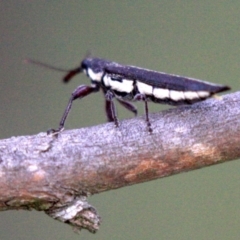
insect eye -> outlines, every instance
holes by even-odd
[[[84,60],[83,60],[81,64],[81,69],[86,70],[87,70],[88,66],[87,62]]]

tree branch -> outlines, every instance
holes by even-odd
[[[0,210],[17,209],[30,209],[43,210],[52,217],[72,225],[78,229],[85,228],[94,233],[99,227],[100,217],[96,211],[87,201],[87,196],[97,193],[159,178],[232,160],[240,157],[240,92],[226,95],[220,99],[212,99],[189,106],[176,108],[150,115],[153,130],[153,134],[149,134],[144,117],[140,117],[122,121],[118,129],[111,123],[104,124],[97,126],[62,132],[57,138],[43,133],[33,136],[14,137],[0,141]]]

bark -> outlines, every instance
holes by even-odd
[[[113,122],[97,126],[61,132],[58,137],[41,133],[37,135],[14,137],[0,141],[0,210],[19,209],[31,209],[42,210],[52,217],[80,229],[85,228],[94,233],[99,229],[100,217],[97,212],[87,201],[87,196],[105,191],[139,183],[232,160],[240,157],[240,92],[226,95],[220,99],[210,99],[193,105],[176,108],[150,115],[153,131],[152,135],[148,132],[144,116],[122,121],[119,128],[115,128]]]

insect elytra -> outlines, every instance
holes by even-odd
[[[125,65],[99,58],[88,57],[83,59],[79,67],[69,71],[63,79],[66,82],[70,81],[76,74],[84,72],[91,81],[91,85],[79,85],[73,92],[59,125],[59,128],[50,132],[57,133],[63,130],[65,122],[71,108],[72,104],[75,99],[82,98],[101,89],[103,91],[105,98],[105,108],[108,121],[113,121],[118,128],[119,124],[116,114],[114,100],[115,97],[119,103],[127,109],[137,115],[137,108],[129,102],[134,101],[143,101],[145,104],[145,108],[146,120],[149,132],[152,132],[152,130],[148,114],[148,102],[151,101],[157,103],[167,104],[177,106],[179,105],[192,104],[206,99],[217,93],[225,91],[230,89],[230,87],[223,85],[215,84],[193,78],[192,78],[160,72],[128,65]],[[32,60],[27,60],[30,62],[60,71],[66,71],[49,65]]]

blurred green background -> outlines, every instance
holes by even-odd
[[[229,85],[236,91],[240,88],[240,1],[188,1],[157,1],[150,0],[128,1],[88,1],[80,0],[59,1],[1,0],[0,5],[0,90],[0,109],[1,115],[0,138],[7,138],[13,136],[35,134],[57,126],[71,93],[78,84],[89,84],[89,80],[81,74],[66,85],[61,84],[62,73],[22,63],[24,58],[29,57],[64,68],[72,68],[77,66],[89,49],[94,55],[119,62],[171,73],[188,76]],[[21,239],[92,239],[96,240],[121,239],[178,239],[240,239],[240,214],[239,161],[231,162],[167,178],[99,194],[91,197],[90,202],[97,208],[103,220],[99,233],[93,235],[84,230],[78,235],[68,226],[53,220],[42,212],[8,211],[0,213],[0,240]],[[98,93],[76,102],[65,127],[69,129],[99,124],[105,122],[104,104],[103,95]],[[130,113],[118,106],[118,112],[120,119],[133,117]],[[151,110],[157,112],[168,107],[151,103]],[[139,114],[143,114],[143,105],[138,103]]]

